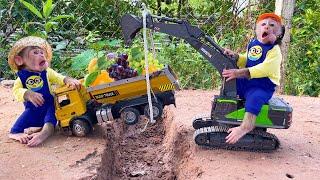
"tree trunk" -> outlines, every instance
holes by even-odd
[[[285,71],[286,63],[288,55],[288,51],[290,40],[290,32],[292,23],[291,22],[295,5],[295,0],[276,0],[275,5],[275,12],[276,14],[281,16],[285,27],[285,33],[280,46],[282,52],[283,58],[281,64],[281,73],[280,86],[277,91],[277,92],[281,94],[284,92],[285,76]]]

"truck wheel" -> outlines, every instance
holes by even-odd
[[[162,104],[158,103],[152,103],[153,109],[153,118],[156,120],[160,119],[162,116],[163,111],[163,107]],[[149,118],[150,118],[149,109],[149,104],[147,104],[144,108],[144,115]]]
[[[87,121],[82,119],[75,119],[72,123],[72,132],[75,136],[82,137],[86,136],[91,130],[91,127]]]
[[[121,110],[121,118],[126,124],[131,125],[136,124],[138,121],[140,114],[140,113],[137,109],[132,107],[127,107],[129,108],[125,108],[122,112]]]

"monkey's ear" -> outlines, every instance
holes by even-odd
[[[14,59],[16,65],[19,66],[23,65],[24,64],[23,59],[21,56],[15,56]]]
[[[281,43],[285,33],[285,27],[283,24],[281,27],[281,33],[278,37],[277,35],[277,39],[275,43],[276,44],[280,44]]]

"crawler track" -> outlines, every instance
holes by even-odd
[[[250,132],[240,139],[237,143],[233,144],[227,144],[225,141],[226,136],[228,135],[227,130],[228,132],[229,127],[223,126],[211,126],[209,127],[205,127],[198,129],[194,132],[194,139],[196,143],[201,146],[226,149],[240,151],[251,151],[266,152],[270,152],[275,150],[279,147],[280,143],[277,137],[274,135],[262,130],[254,130]]]
[[[250,151],[269,152],[275,150],[279,147],[280,143],[278,139],[275,135],[268,133],[265,128],[257,128],[250,132],[240,139],[237,143],[233,144],[227,144],[225,139],[228,134],[227,132],[231,126],[225,124],[221,124],[216,121],[211,119],[210,115],[201,115],[193,118],[193,126],[196,130],[194,133],[194,139],[196,143],[201,146],[234,150],[239,151]]]

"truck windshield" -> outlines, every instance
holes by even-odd
[[[65,94],[65,95],[58,96],[58,98],[57,99],[60,107],[63,107],[69,104],[70,104],[70,100],[69,96]]]

